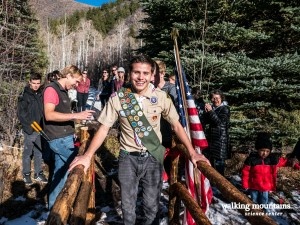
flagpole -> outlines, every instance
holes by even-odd
[[[178,29],[174,28],[173,27],[171,34],[171,36],[174,41],[174,51],[176,66],[177,67],[180,90],[182,98],[185,115],[184,115],[186,119],[186,131],[187,135],[192,142],[191,137],[190,125],[189,116],[187,110],[188,109],[185,91],[185,87],[183,77],[182,68],[179,54],[179,50],[177,40],[177,38],[179,35]],[[194,179],[195,190],[196,190],[194,194],[195,194],[196,199],[195,199],[200,206],[202,205],[201,196],[201,172],[197,169],[199,168],[193,168],[193,171],[191,171],[192,175]],[[193,167],[189,161],[188,164],[189,169],[188,170],[192,168]]]
[[[177,40],[178,35],[179,37],[179,33],[177,28],[173,28],[171,34],[171,36],[174,42],[174,53],[176,65],[178,73],[179,82],[181,95],[182,97],[182,102],[185,114],[184,116],[185,116],[187,122],[186,123],[186,132],[189,138],[191,139],[190,128],[189,119],[187,109],[187,103],[185,93],[184,82],[182,74],[182,68],[180,58],[178,45]]]

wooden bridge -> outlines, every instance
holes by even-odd
[[[71,225],[90,225],[95,224],[95,200],[94,183],[95,163],[93,157],[91,165],[87,173],[84,175],[83,166],[79,165],[73,169],[70,173],[63,189],[57,198],[47,220],[46,225],[66,225],[67,223]],[[201,209],[197,202],[192,198],[184,184],[178,181],[178,167],[180,155],[172,161],[169,192],[169,210],[168,212],[169,224],[180,224],[179,208],[181,200],[193,217],[196,223],[200,225],[207,225],[211,223]],[[242,193],[233,185],[213,168],[204,162],[198,162],[197,165],[198,169],[208,178],[211,184],[216,187],[229,202],[236,202],[242,204],[254,204],[246,195]],[[259,209],[253,209],[247,211],[248,215],[263,215],[261,216],[245,216],[251,224],[275,225],[277,223],[266,215]],[[81,127],[80,134],[81,145],[79,151],[79,155],[84,153],[87,148],[90,141],[92,139],[95,128],[89,127]],[[182,155],[187,155],[187,150],[180,144],[175,147],[183,153]],[[245,215],[245,209],[240,209],[240,214]]]

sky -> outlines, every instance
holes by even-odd
[[[107,3],[112,1],[114,0],[76,0],[74,1],[79,2],[87,4],[93,6],[100,6],[105,3]]]

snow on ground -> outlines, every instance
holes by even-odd
[[[96,97],[97,91],[94,87],[90,88],[89,94],[87,102],[87,109],[95,109],[100,111],[101,109],[101,104],[100,100],[97,100]]]
[[[213,225],[232,224],[250,224],[245,217],[240,214],[237,209],[237,205],[233,203],[227,202],[217,189],[213,188],[214,196],[214,200],[210,207],[207,216]],[[293,191],[290,198],[281,194],[289,203],[283,203],[291,209],[271,209],[268,212],[276,222],[281,225],[287,225],[300,224],[300,195],[299,191]],[[44,206],[38,205],[37,204],[36,209],[16,219],[8,221],[5,217],[0,218],[0,225],[44,225],[49,212],[47,212]],[[122,224],[121,217],[121,211],[119,207],[117,209],[109,206],[105,206],[98,210],[102,212],[100,220],[96,223],[97,225],[108,224]],[[163,192],[161,198],[161,202],[160,211],[162,215],[160,225],[168,225],[168,220],[167,216],[168,210],[168,196],[163,193],[167,193],[168,184],[164,182],[163,188]],[[269,207],[275,206],[278,208],[278,199],[271,197],[269,199]],[[239,175],[232,178],[233,183],[239,184],[240,180]],[[141,202],[138,202],[138,208],[142,208],[140,206]],[[18,199],[22,201],[22,198]],[[278,216],[272,216],[276,214]]]

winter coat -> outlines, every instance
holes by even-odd
[[[208,128],[205,133],[209,144],[209,150],[206,151],[207,154],[214,159],[225,160],[228,158],[229,152],[229,129],[230,111],[229,107],[226,105],[222,105],[204,114],[204,123],[209,125]]]
[[[171,98],[174,105],[176,106],[177,101],[177,97],[176,86],[168,81],[166,81],[164,85],[161,89],[162,90],[166,92]]]
[[[260,191],[276,191],[276,185],[277,173],[278,167],[288,166],[288,159],[271,154],[264,159],[259,156],[258,153],[253,153],[245,160],[243,169],[242,170],[242,185],[244,189],[250,189]],[[295,164],[293,169],[299,169],[299,164]]]
[[[172,132],[171,124],[166,120],[162,117],[161,116],[160,129],[162,136],[162,145],[166,148],[170,148],[172,144],[172,136],[173,130]],[[175,106],[176,108],[177,96],[176,89],[175,85],[171,83],[168,81],[167,80],[161,90],[167,93],[169,98],[171,98],[173,103]]]
[[[99,82],[98,87],[98,91],[100,94],[101,95],[111,95],[111,82],[107,80],[104,80],[100,79]]]
[[[30,124],[34,121],[35,121],[40,124],[42,124],[43,113],[42,94],[40,89],[36,92],[35,92],[28,86],[27,85],[24,89],[23,93],[19,96],[17,110],[17,115],[20,122],[22,126],[24,132],[30,135],[34,131]]]

